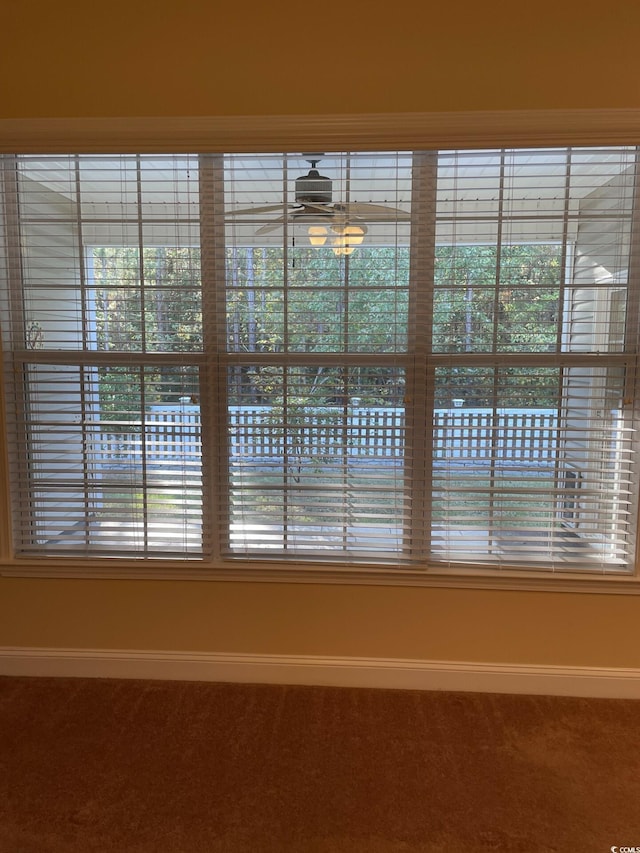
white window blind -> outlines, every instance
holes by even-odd
[[[5,281],[2,317],[15,555],[187,559],[214,566],[238,559],[386,566],[395,570],[516,569],[624,574],[633,572],[637,507],[633,406],[638,303],[634,220],[636,149],[603,147],[521,150],[233,155],[6,156],[4,164]]]

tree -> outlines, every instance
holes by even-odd
[[[284,397],[285,376],[262,357],[271,353],[318,354],[318,362],[297,370],[294,389],[289,383],[287,394],[311,405],[343,405],[355,397],[365,405],[401,405],[404,394],[403,370],[382,365],[343,369],[322,366],[322,353],[398,353],[406,352],[409,304],[410,256],[407,247],[363,246],[347,259],[307,246],[281,247],[237,247],[227,250],[226,325],[230,352],[256,353],[256,363],[234,367],[228,395],[231,404],[278,404]],[[552,351],[557,345],[562,258],[558,244],[521,244],[500,247],[485,245],[450,245],[436,247],[432,344],[435,352],[466,353],[537,352]],[[203,347],[202,278],[199,248],[150,247],[143,250],[127,247],[102,247],[94,250],[93,306],[97,349],[114,351],[197,352]],[[198,394],[195,368],[168,366],[148,369],[143,383],[139,371],[118,367],[100,369],[100,390],[104,414],[138,411],[141,403],[175,402],[180,396]],[[486,406],[494,404],[495,373],[491,369],[459,366],[439,370],[436,379],[436,405],[449,406],[453,397],[461,397],[470,405]],[[511,368],[500,405],[554,406],[559,386],[558,372]]]
[[[202,348],[202,317],[200,253],[196,248],[149,247],[144,249],[141,257],[139,249],[130,247],[101,247],[93,250],[94,286],[89,293],[87,308],[95,318],[95,345],[98,350],[118,352],[187,352]],[[117,366],[99,367],[99,380],[101,417],[111,419],[136,418],[142,404],[146,406],[197,393],[197,379],[194,368],[161,365],[142,369]]]

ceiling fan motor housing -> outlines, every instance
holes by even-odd
[[[295,180],[295,200],[299,203],[331,204],[332,200],[332,182],[330,178],[325,176],[320,175],[316,169],[312,168],[307,175],[301,176]]]

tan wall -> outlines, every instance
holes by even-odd
[[[328,6],[256,2],[232,3],[111,0],[107,5],[65,0],[54,4],[36,0],[10,3],[3,17],[0,117],[272,114],[590,107],[640,107],[640,6],[627,0],[614,0],[603,6],[600,0],[540,0],[535,5],[471,0],[439,5],[415,1],[394,6],[383,0]],[[637,640],[640,598],[619,596],[300,584],[14,579],[0,579],[0,645],[183,650],[258,653],[375,656],[447,660],[605,666],[640,666],[640,644]]]
[[[0,587],[0,645],[172,650],[334,656],[351,656],[437,660],[597,666],[640,666],[638,647],[638,598],[634,596],[509,592],[305,584],[225,583],[190,581],[42,580],[5,578]]]
[[[415,0],[393,4],[386,0],[355,0],[338,4],[304,4],[296,0],[227,2],[208,0],[112,1],[92,4],[82,0],[60,0],[56,3],[11,0],[3,7],[2,84],[0,115],[6,117],[125,115],[228,115],[586,107],[640,107],[640,5],[628,0],[538,0],[534,3],[517,3],[510,0],[460,0],[448,4]]]

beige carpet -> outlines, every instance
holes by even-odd
[[[608,853],[612,845],[640,845],[640,702],[623,701],[198,683],[103,680],[0,678],[0,852],[5,853],[372,853],[469,853],[480,851]]]

